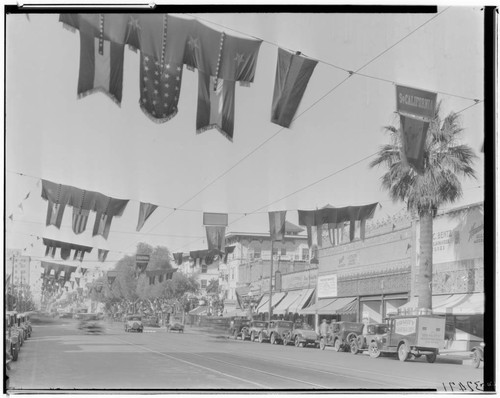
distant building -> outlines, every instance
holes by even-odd
[[[29,285],[31,280],[30,271],[30,256],[24,256],[22,250],[16,249],[7,249],[6,252],[5,265],[6,269],[6,275],[12,275],[12,283],[16,285],[24,284]]]
[[[268,312],[269,290],[269,280],[271,268],[271,255],[273,259],[273,294],[271,298],[272,307],[276,307],[287,294],[289,290],[296,290],[295,295],[299,291],[302,296],[310,298],[316,284],[317,267],[309,265],[309,249],[306,235],[301,235],[303,229],[287,221],[285,228],[285,236],[283,242],[274,242],[272,254],[271,251],[271,241],[269,233],[255,233],[233,232],[226,234],[226,247],[234,247],[233,252],[228,255],[227,264],[221,265],[221,272],[223,276],[222,289],[225,296],[225,312],[230,313],[240,308],[243,303],[238,303],[238,298],[242,301],[254,303],[254,313],[264,315]],[[282,312],[287,312],[288,308]]]

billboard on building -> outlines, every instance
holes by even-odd
[[[333,297],[337,297],[338,294],[337,289],[337,277],[336,273],[331,275],[319,276],[318,281],[317,297],[320,298]]]

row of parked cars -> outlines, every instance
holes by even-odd
[[[367,351],[371,358],[377,358],[382,355],[394,356],[403,361],[425,355],[427,362],[434,363],[444,341],[445,323],[445,318],[440,316],[426,315],[402,315],[388,318],[386,323],[367,324],[354,322],[332,322],[328,327],[327,333],[321,337],[308,323],[297,323],[281,320],[261,321],[235,317],[231,322],[229,333],[234,339],[240,338],[245,340],[287,345],[292,344],[299,348],[308,346],[323,349],[330,345],[336,352],[349,352],[356,354]]]
[[[7,367],[10,361],[17,361],[20,350],[26,340],[32,336],[32,328],[29,314],[25,313],[18,313],[15,311],[7,311],[5,314],[5,346]]]

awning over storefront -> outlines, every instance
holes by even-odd
[[[208,307],[206,306],[199,306],[194,309],[190,311],[189,310],[189,315],[206,315],[207,313]]]
[[[262,298],[256,311],[258,313],[264,313],[269,311],[269,294],[265,294]],[[277,306],[284,297],[287,294],[284,292],[277,292],[272,294],[272,304],[273,308]]]
[[[315,290],[316,289],[313,288],[309,289],[305,289],[301,290],[301,297],[296,301],[288,308],[288,312],[291,313],[298,313],[307,304]]]
[[[467,294],[437,295],[432,297],[432,310],[434,314],[470,315],[480,314],[484,314],[484,293],[469,293]],[[418,308],[418,297],[413,297],[409,302],[398,308],[399,311],[414,309]]]
[[[336,299],[321,299],[316,303],[315,303],[308,307],[298,311],[296,311],[300,314],[314,314],[319,313],[317,314],[321,314],[324,312],[321,312],[323,308],[332,303]]]
[[[247,296],[250,291],[250,286],[243,286],[241,287],[236,287],[236,293],[241,296]]]
[[[273,313],[276,314],[280,315],[281,314],[285,314],[290,306],[301,297],[301,292],[300,290],[298,291],[290,291],[273,310]]]
[[[335,299],[326,306],[321,308],[321,314],[336,314],[357,313],[355,302],[357,297],[345,297],[343,298],[339,298]]]

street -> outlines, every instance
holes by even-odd
[[[78,330],[76,319],[58,319],[50,323],[34,325],[32,337],[22,347],[18,361],[12,363],[10,374],[10,390],[44,390],[51,389],[74,390],[214,390],[388,390],[395,389],[451,391],[460,391],[461,385],[469,391],[482,390],[483,370],[438,359],[434,364],[428,364],[423,357],[412,361],[401,362],[392,357],[370,358],[366,355],[358,355],[311,348],[301,348],[229,339],[221,336],[202,334],[187,326],[185,333],[168,333],[163,329],[149,328],[142,333],[125,333],[121,323],[104,322],[105,333],[97,335],[86,335]]]

